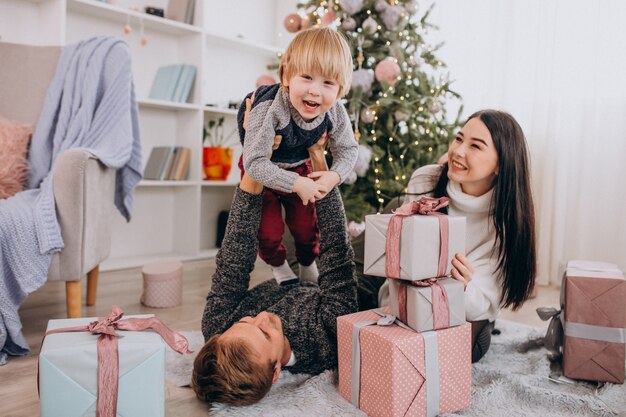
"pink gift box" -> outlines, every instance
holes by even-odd
[[[379,320],[381,316],[372,310],[337,317],[339,373],[339,393],[371,417],[396,416],[434,416],[441,413],[458,411],[471,405],[471,327],[469,323],[451,328],[421,333],[406,329],[395,324],[388,325],[366,324]],[[357,343],[353,344],[353,334]]]
[[[616,383],[624,383],[626,370],[625,366],[626,350],[625,338],[626,328],[626,281],[623,274],[616,265],[599,262],[575,260],[568,262],[562,285],[562,299],[564,303],[564,324],[563,365],[564,375],[571,378]]]

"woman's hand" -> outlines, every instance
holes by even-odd
[[[245,102],[245,108],[244,117],[243,119],[242,126],[245,130],[247,127],[247,123],[252,104],[254,100],[255,96],[255,92],[254,91],[251,97],[246,99]],[[272,151],[277,150],[282,140],[282,135],[276,135],[272,146]]]
[[[454,279],[461,281],[464,285],[465,290],[471,280],[475,271],[471,264],[467,259],[467,258],[459,253],[456,253],[454,258],[452,261],[452,267],[451,274]]]

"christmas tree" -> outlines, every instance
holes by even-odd
[[[331,25],[345,35],[352,45],[355,68],[346,107],[354,125],[355,135],[360,144],[358,161],[353,174],[341,187],[349,220],[362,221],[364,215],[380,211],[389,200],[404,193],[411,174],[418,167],[435,162],[447,150],[447,144],[458,124],[458,114],[451,120],[446,115],[446,100],[459,98],[458,94],[452,91],[445,66],[434,54],[441,45],[431,46],[426,43],[426,35],[434,26],[427,22],[432,7],[420,14],[416,0],[314,0],[297,4],[299,11],[286,17],[284,23],[287,30],[293,33],[314,25]]]

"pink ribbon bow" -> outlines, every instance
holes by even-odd
[[[395,210],[393,215],[389,222],[386,241],[386,277],[400,280],[400,245],[403,219],[405,217],[417,214],[422,215],[433,215],[438,217],[440,228],[440,245],[438,269],[437,276],[444,276],[447,268],[446,267],[448,256],[448,218],[444,214],[436,211],[449,205],[449,199],[445,197],[438,198],[422,197],[418,200],[407,203]]]
[[[423,287],[431,286],[432,294],[433,328],[433,330],[443,329],[450,327],[450,323],[449,306],[447,294],[445,290],[438,282],[438,278],[431,278],[431,279],[408,282],[400,281],[398,297],[399,318],[403,323],[407,323],[407,289],[408,285]]]
[[[147,318],[137,318],[121,319],[124,313],[118,306],[114,305],[109,316],[101,318],[85,326],[70,327],[51,330],[45,333],[44,337],[50,334],[66,332],[82,332],[87,331],[91,333],[100,335],[97,341],[98,369],[98,386],[96,410],[96,417],[115,417],[117,408],[118,381],[119,371],[118,346],[116,330],[139,331],[150,329],[155,330],[173,350],[181,354],[188,354],[193,352],[188,349],[188,341],[184,336],[170,329],[159,319],[155,317]]]

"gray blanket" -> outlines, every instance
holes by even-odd
[[[523,353],[517,351],[520,344],[545,333],[546,331],[499,319],[495,325],[502,333],[493,337],[491,348],[484,358],[472,367],[472,407],[446,416],[483,417],[524,417],[626,416],[626,385],[607,384],[598,389],[592,385],[579,382],[575,385],[559,384],[547,379],[550,373],[546,350],[542,348]],[[338,395],[336,384],[336,371],[328,371],[314,377],[286,372],[282,372],[279,380],[265,398],[257,404],[244,407],[235,407],[218,404],[212,406],[209,415],[213,417],[252,417],[261,416],[284,417],[324,417],[328,416],[365,417],[363,413]],[[167,381],[180,386],[189,383],[194,355],[180,355],[167,351]],[[204,340],[199,332],[182,332],[190,341],[190,348],[197,352]]]
[[[0,365],[5,363],[8,355],[22,355],[29,351],[22,334],[18,308],[27,295],[45,283],[52,255],[63,247],[60,227],[56,217],[51,170],[58,155],[69,149],[82,148],[93,154],[106,166],[117,169],[115,204],[128,221],[132,209],[133,189],[141,178],[141,147],[139,137],[138,117],[128,45],[119,39],[101,36],[64,47],[60,57],[55,76],[49,88],[33,137],[29,153],[29,167],[28,190],[0,202]]]

